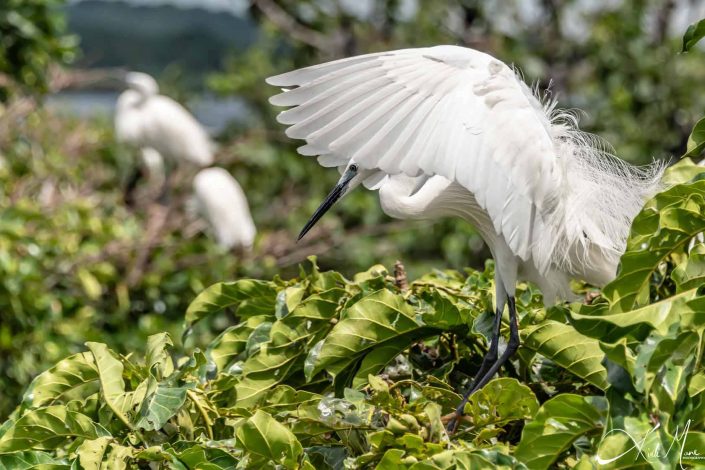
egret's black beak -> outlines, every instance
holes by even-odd
[[[330,192],[305,225],[298,236],[297,241],[301,240],[306,234],[318,221],[347,191],[349,183],[357,173],[357,168],[355,165],[351,165],[346,171],[335,186]]]

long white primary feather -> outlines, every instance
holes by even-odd
[[[209,222],[213,230],[214,235],[219,245],[227,249],[239,248],[247,250],[252,248],[256,234],[256,228],[251,215],[247,199],[243,190],[236,180],[223,168],[211,167],[200,171],[194,178],[193,185],[198,208]]]

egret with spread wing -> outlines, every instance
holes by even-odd
[[[576,277],[600,286],[614,277],[632,220],[648,197],[657,191],[663,165],[636,168],[612,156],[596,138],[578,131],[574,115],[556,110],[554,102],[543,103],[510,67],[485,53],[457,46],[441,46],[362,55],[314,66],[268,78],[267,82],[285,90],[269,100],[273,105],[293,107],[278,115],[289,137],[306,140],[298,153],[317,157],[320,165],[339,168],[343,176],[303,229],[301,238],[339,198],[361,183],[378,191],[382,208],[389,216],[403,218],[461,217],[474,225],[487,244],[496,262],[495,283],[496,314],[490,346],[478,372],[455,416],[460,416],[469,395],[487,383],[520,346],[515,303],[515,283],[521,278],[538,284],[547,305],[571,296],[569,281]],[[501,318],[506,305],[509,313],[509,342],[500,357],[498,350]]]

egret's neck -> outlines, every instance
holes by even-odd
[[[380,201],[383,211],[391,217],[405,219],[419,219],[433,217],[439,215],[429,213],[433,202],[439,195],[451,182],[441,177],[429,177],[425,175],[417,177],[410,177],[402,174],[390,176],[385,184],[379,189]]]

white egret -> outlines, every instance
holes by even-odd
[[[148,74],[137,72],[130,72],[124,75],[124,80],[128,87],[118,98],[114,117],[116,137],[118,141],[132,145],[141,149],[149,148],[148,157],[154,157],[155,152],[165,158],[169,164],[191,163],[201,168],[213,164],[215,146],[205,130],[185,108],[171,98],[159,94],[157,82]],[[128,182],[127,199],[141,176],[140,172],[135,172]],[[144,161],[147,165],[150,161]]]
[[[227,171],[221,168],[214,167],[200,170],[192,182],[198,207],[210,223],[215,237],[218,244],[227,249],[236,249],[251,250],[256,234],[256,228],[252,219],[247,199],[240,185]]]
[[[514,296],[517,279],[535,282],[543,292],[546,305],[571,296],[570,278],[577,278],[602,286],[614,276],[632,221],[647,198],[658,190],[663,165],[636,168],[612,156],[594,137],[579,131],[574,116],[556,109],[554,101],[542,103],[511,67],[485,53],[457,46],[439,46],[362,55],[292,71],[266,79],[268,83],[285,89],[269,100],[273,105],[294,107],[279,114],[278,121],[289,126],[286,135],[307,141],[298,151],[303,155],[317,156],[320,165],[339,168],[343,176],[300,233],[301,238],[336,201],[360,183],[378,191],[383,211],[396,218],[461,217],[474,225],[488,245],[496,264],[495,281],[496,317],[489,349],[477,374],[455,415],[460,416],[469,395],[486,384],[520,346]],[[498,357],[501,314],[508,305],[510,338],[503,353]]]

